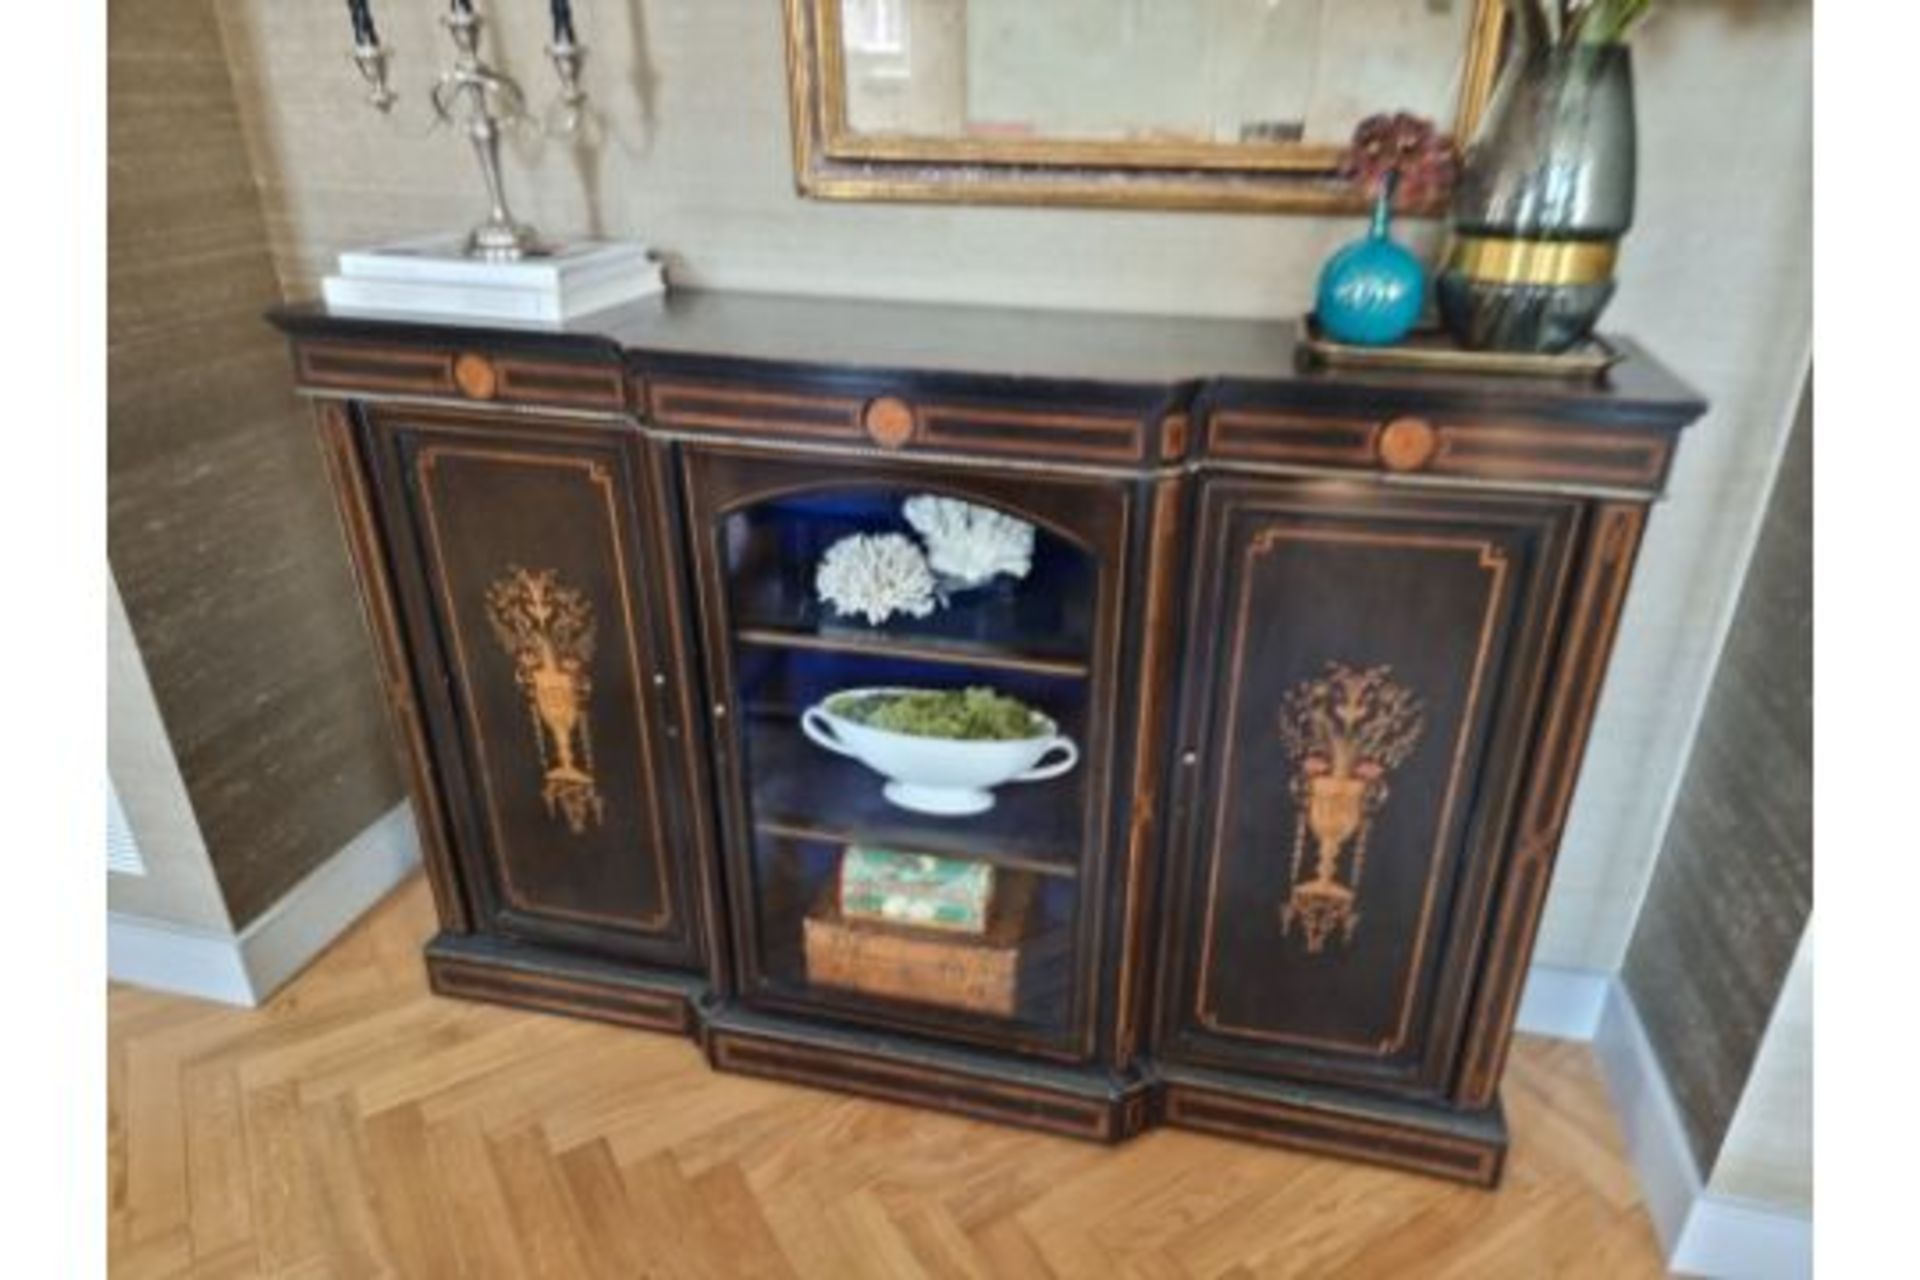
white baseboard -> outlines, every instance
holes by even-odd
[[[409,808],[403,802],[375,821],[332,857],[317,867],[244,929],[238,941],[255,992],[262,1001],[302,969],[367,910],[403,881],[419,864],[419,844]]]
[[[1612,979],[1609,974],[1535,964],[1530,970],[1524,986],[1516,1020],[1516,1029],[1524,1033],[1590,1042],[1598,1032]]]
[[[1594,1044],[1623,1133],[1628,1153],[1640,1177],[1643,1196],[1658,1234],[1669,1254],[1678,1242],[1694,1205],[1705,1193],[1679,1111],[1632,1000],[1623,985],[1614,982],[1610,988],[1606,1008]]]
[[[1812,1222],[1806,1217],[1768,1207],[1746,1205],[1707,1194],[1671,1090],[1629,993],[1617,979],[1609,979],[1605,1006],[1594,1043],[1645,1201],[1672,1270],[1678,1274],[1744,1280],[1801,1280],[1812,1275]]]
[[[1810,1219],[1765,1206],[1754,1206],[1710,1195],[1697,1202],[1670,1257],[1670,1267],[1679,1275],[1737,1278],[1743,1280],[1800,1280],[1813,1274],[1813,1226]]]
[[[115,980],[237,1005],[257,1006],[320,953],[355,920],[410,875],[419,862],[418,840],[407,805],[401,804],[382,816],[309,874],[237,935],[198,932],[138,917],[108,913],[109,975]]]
[[[140,917],[108,912],[108,975],[112,980],[234,1005],[251,1006],[257,1002],[236,939],[230,935],[203,932]]]

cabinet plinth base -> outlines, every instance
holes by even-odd
[[[441,933],[429,942],[425,952],[430,985],[437,994],[539,1010],[688,1036],[697,1035],[696,1003],[707,983],[693,975],[590,960],[551,949],[483,936]]]
[[[1499,1183],[1508,1144],[1508,1129],[1499,1102],[1484,1111],[1466,1111],[1301,1085],[1287,1085],[1210,1072],[1159,1068],[1159,1118],[1170,1126],[1315,1153],[1355,1159],[1491,1188]]]
[[[708,1058],[716,1069],[947,1111],[1103,1143],[1118,1142],[1143,1130],[1148,1119],[1149,1088],[1144,1081],[1120,1082],[1102,1068],[1073,1069],[1042,1065],[1024,1059],[879,1038],[872,1034],[807,1024],[723,1005],[705,1012]]]

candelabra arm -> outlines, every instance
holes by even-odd
[[[390,50],[375,39],[355,43],[352,55],[357,68],[370,87],[368,103],[383,113],[389,112],[399,96],[389,86]]]
[[[578,44],[569,36],[562,36],[546,47],[561,86],[559,97],[549,115],[549,128],[562,136],[575,133],[579,128],[587,95],[581,84],[581,72],[587,53],[586,47]]]

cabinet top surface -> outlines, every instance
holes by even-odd
[[[274,322],[295,337],[513,348],[584,359],[625,360],[639,370],[734,372],[742,376],[984,378],[1103,386],[1171,399],[1194,384],[1210,383],[1221,397],[1251,403],[1280,398],[1330,408],[1371,406],[1388,397],[1416,404],[1681,427],[1705,407],[1693,391],[1630,340],[1612,338],[1626,357],[1600,381],[1319,369],[1302,363],[1298,322],[1037,310],[682,289],[664,298],[605,311],[564,325],[454,324],[438,319],[333,311],[320,304],[291,305],[273,312]]]

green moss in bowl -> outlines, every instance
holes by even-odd
[[[1045,720],[1021,702],[982,686],[959,690],[913,690],[879,693],[838,695],[827,702],[827,709],[834,715],[868,727],[915,736],[954,740],[1025,740],[1050,732]]]

